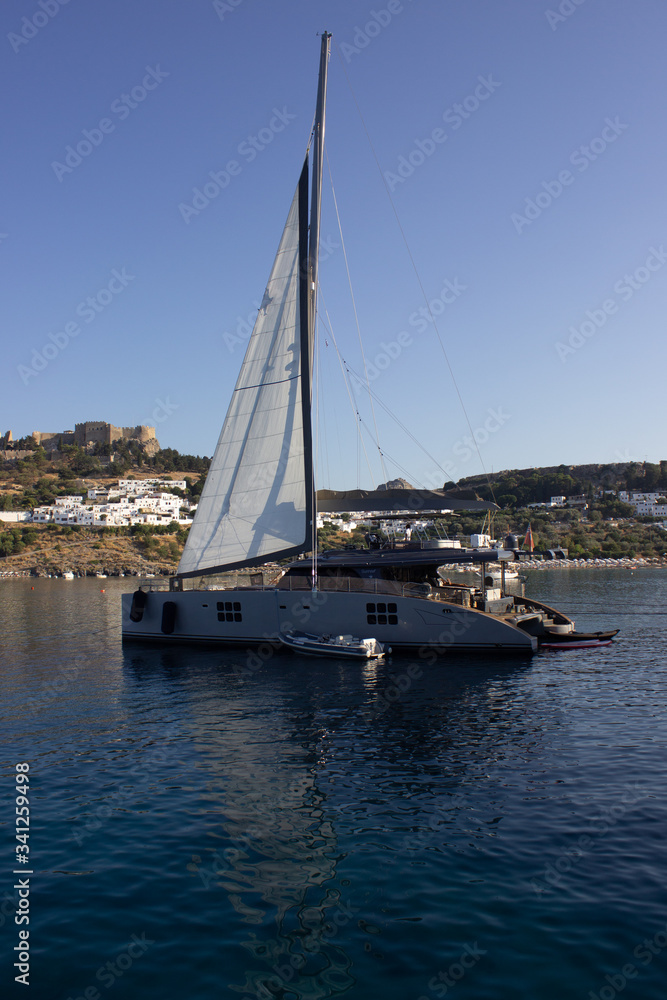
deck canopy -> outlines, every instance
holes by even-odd
[[[495,511],[500,509],[497,504],[477,499],[463,499],[449,495],[441,490],[397,489],[386,490],[357,490],[345,491],[317,490],[317,509],[329,513],[377,512],[382,513],[396,512],[427,513],[439,512],[444,510]]]
[[[362,571],[370,569],[386,570],[392,572],[404,569],[425,568],[431,567],[434,573],[437,567],[449,564],[483,564],[504,561],[513,561],[514,554],[506,550],[488,549],[425,549],[416,548],[400,550],[388,549],[376,550],[362,549],[330,550],[319,553],[317,563],[319,575],[347,575],[348,571]],[[312,559],[308,557],[289,563],[289,570],[298,570],[310,574]]]

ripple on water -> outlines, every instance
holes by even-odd
[[[666,605],[667,572],[648,570],[629,579],[623,571],[536,574],[531,586],[537,598],[581,615],[579,627],[623,627],[618,641],[603,649],[538,654],[530,663],[451,657],[424,672],[393,706],[379,717],[373,706],[401,661],[368,672],[356,665],[280,658],[241,678],[242,652],[123,646],[118,641],[117,598],[125,582],[108,580],[104,596],[91,581],[37,581],[31,593],[21,580],[1,583],[11,631],[1,637],[0,710],[9,748],[4,755],[6,776],[19,758],[31,761],[31,854],[35,867],[31,938],[35,943],[33,998],[81,996],[105,964],[126,953],[133,934],[150,942],[123,976],[123,996],[280,997],[431,997],[464,955],[472,956],[455,995],[472,999],[585,997],[631,961],[639,971],[631,995],[663,1000],[660,957],[643,964],[635,949],[665,928],[665,772],[667,668],[663,617],[641,613]]]

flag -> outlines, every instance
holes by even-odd
[[[524,549],[532,553],[534,548],[534,541],[530,524],[529,523],[524,539]]]

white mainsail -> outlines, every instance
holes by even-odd
[[[308,336],[307,223],[307,161],[291,206],[280,244],[196,513],[177,572],[178,577],[259,564],[308,549],[312,514],[312,471],[310,413],[310,349]]]

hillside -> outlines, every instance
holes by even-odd
[[[445,486],[475,493],[500,504],[503,510],[495,515],[489,532],[501,540],[510,531],[522,537],[529,522],[532,526],[537,551],[565,547],[574,558],[666,557],[667,534],[649,518],[636,517],[633,510],[613,496],[594,497],[601,490],[635,489],[648,492],[667,489],[667,462],[547,467],[539,469],[508,470],[485,477],[475,476]],[[42,575],[70,572],[77,574],[173,574],[187,537],[187,528],[146,525],[94,528],[0,521],[0,575],[30,572]],[[52,502],[56,496],[85,493],[90,487],[107,486],[118,477],[118,470],[98,465],[82,476],[90,456],[75,448],[56,463],[47,461],[39,448],[23,459],[4,462],[0,468],[0,510],[23,510]],[[146,463],[129,464],[121,473],[141,479],[159,474],[167,478],[186,479],[188,499],[198,499],[210,460],[180,455],[167,449]],[[470,534],[482,530],[481,518],[463,513],[442,518],[429,534],[443,534],[467,544]],[[563,509],[527,509],[527,504],[548,501],[551,496],[585,494],[591,498],[587,512]],[[321,548],[363,544],[365,530],[358,529],[351,538],[328,525],[318,533]]]
[[[62,457],[51,461],[42,448],[35,448],[22,459],[0,461],[0,510],[24,510],[50,503],[57,497],[72,494],[86,494],[88,489],[109,486],[120,478],[134,478],[138,479],[156,477],[185,480],[188,485],[186,497],[194,501],[199,496],[211,461],[197,456],[181,455],[172,449],[163,449],[150,459],[142,455],[139,461],[129,446],[123,462],[103,465],[98,455],[90,454],[75,446],[66,446]]]
[[[61,575],[68,570],[78,576],[102,574],[109,576],[136,574],[171,574],[175,571],[187,535],[187,531],[168,532],[161,528],[130,533],[130,529],[95,529],[78,526],[62,526],[51,524],[0,524],[0,575],[27,573],[40,576]]]
[[[88,528],[83,526],[5,522],[0,521],[0,574],[32,572],[41,575],[59,575],[66,571],[81,575],[103,573],[107,575],[132,574],[167,574],[175,572],[187,535],[187,529],[145,525],[128,528]],[[194,456],[183,456],[171,449],[163,449],[150,458],[137,459],[129,445],[120,464],[103,465],[98,456],[89,454],[77,446],[66,446],[58,459],[49,460],[42,448],[31,448],[29,454],[19,460],[4,460],[0,466],[0,511],[18,511],[52,503],[58,496],[85,495],[89,489],[108,487],[120,477],[141,479],[155,477],[184,480],[187,484],[186,498],[197,501],[211,460]],[[21,441],[21,448],[25,449],[27,441]]]
[[[494,499],[502,507],[517,508],[531,503],[548,502],[552,496],[593,495],[600,490],[622,490],[648,492],[667,489],[667,460],[659,463],[635,463],[631,462],[548,467],[504,471],[483,475],[477,475],[460,480],[457,486],[473,488],[483,499]]]

